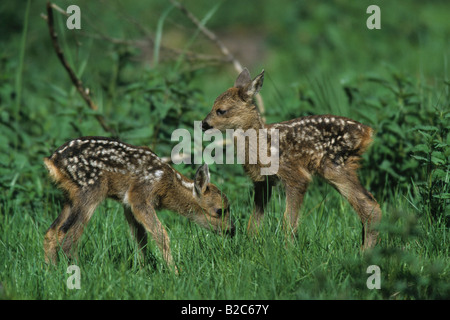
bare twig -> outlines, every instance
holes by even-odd
[[[210,40],[215,43],[222,53],[227,59],[225,59],[232,63],[235,69],[238,73],[242,72],[243,68],[241,64],[230,51],[220,39],[210,30],[203,25],[200,20],[196,17],[184,6],[176,0],[170,0],[173,6],[180,10],[187,18],[193,22],[200,31]],[[258,105],[259,110],[263,116],[265,112],[264,103],[259,93],[256,98]],[[264,117],[261,118],[265,121]]]
[[[188,61],[192,62],[201,61],[201,62],[220,63],[229,62],[226,58],[219,55],[215,55],[199,54],[194,52],[177,49],[164,46],[161,46],[160,49],[164,54],[164,56],[171,57],[177,57],[183,55]],[[99,39],[107,41],[111,43],[116,44],[138,48],[142,50],[149,49],[153,48],[153,40],[149,36],[144,40],[131,40],[118,38],[114,38],[101,33],[94,34],[90,33],[80,33],[84,36],[95,39]]]
[[[90,109],[94,111],[98,111],[98,107],[92,100],[89,93],[89,89],[84,87],[82,82],[76,75],[65,58],[62,50],[59,44],[56,32],[55,33],[53,14],[53,8],[59,11],[63,10],[58,7],[50,2],[47,2],[47,18],[43,17],[47,22],[53,46],[56,53],[59,59],[63,66],[66,70],[72,82]],[[99,114],[96,114],[95,117],[103,129],[108,132],[115,136],[117,135],[114,129],[108,126],[103,116]],[[64,15],[66,13],[63,11]]]
[[[53,3],[50,3],[50,6],[57,11],[66,16],[68,16],[68,13],[63,9],[57,5]]]
[[[207,28],[184,6],[175,0],[170,0],[170,2],[191,20],[202,33],[209,39],[217,45],[220,50],[228,59],[233,65],[235,69],[240,72],[244,69],[238,60],[237,60],[220,39],[212,32]]]

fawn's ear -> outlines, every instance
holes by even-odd
[[[239,88],[243,88],[248,85],[251,81],[251,77],[249,72],[247,68],[244,68],[242,72],[240,73],[235,82],[234,87]]]
[[[252,82],[251,80],[240,89],[240,94],[244,101],[248,101],[252,99],[261,89],[263,85],[264,77],[264,70],[262,70],[262,71]]]
[[[203,194],[205,192],[206,188],[210,181],[210,177],[208,165],[206,164],[205,164],[198,168],[198,169],[195,175],[194,182],[194,186],[196,191],[199,196]]]

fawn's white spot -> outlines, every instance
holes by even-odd
[[[161,170],[156,170],[154,174],[156,179],[159,180],[160,180],[160,179],[163,175],[164,172]]]
[[[127,205],[129,205],[129,195],[128,190],[127,190],[124,195],[123,199],[123,203]]]
[[[194,187],[194,183],[193,182],[189,182],[184,180],[181,180],[183,186],[188,189],[190,190]]]

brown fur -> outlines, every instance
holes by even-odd
[[[262,220],[264,210],[271,195],[271,188],[277,180],[281,180],[286,190],[286,210],[284,214],[284,225],[286,232],[292,236],[297,231],[298,216],[304,195],[314,174],[320,175],[343,195],[351,204],[360,218],[363,225],[363,248],[373,247],[377,241],[376,225],[381,219],[381,210],[375,199],[360,183],[357,174],[360,156],[364,153],[371,143],[373,130],[369,127],[348,118],[329,115],[309,116],[272,124],[264,124],[257,109],[253,103],[253,97],[258,93],[262,86],[264,77],[264,71],[252,80],[246,68],[238,77],[234,86],[223,93],[216,99],[211,111],[203,121],[202,126],[204,130],[212,128],[224,131],[228,129],[266,129],[270,137],[270,129],[277,129],[279,133],[279,168],[276,175],[266,176],[261,175],[260,170],[262,166],[260,162],[256,164],[244,163],[244,170],[254,183],[255,194],[254,198],[255,210],[250,218],[248,228],[250,232],[256,230]],[[269,136],[267,150],[271,149],[271,141]],[[246,152],[250,152],[246,144]]]
[[[209,183],[209,171],[206,164],[199,168],[193,181],[187,178],[170,166],[164,163],[147,147],[136,147],[111,139],[99,137],[83,137],[68,142],[57,149],[51,157],[43,160],[53,180],[64,190],[67,200],[60,214],[47,231],[44,240],[45,257],[47,262],[56,263],[57,253],[59,246],[67,256],[71,256],[85,226],[89,221],[95,209],[105,198],[110,197],[123,203],[125,216],[133,234],[141,249],[147,244],[147,232],[149,232],[163,254],[164,259],[169,266],[174,267],[168,234],[158,218],[155,210],[165,208],[176,212],[194,221],[200,225],[220,233],[234,233],[234,226],[230,217],[228,199],[213,184]]]

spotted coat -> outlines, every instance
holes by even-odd
[[[142,181],[154,182],[158,181],[162,178],[164,173],[161,167],[174,171],[171,167],[161,161],[162,160],[147,147],[137,147],[113,139],[102,137],[82,137],[68,142],[61,146],[52,154],[50,158],[73,182],[82,187],[95,184],[105,172],[112,172],[124,175],[130,175]]]
[[[364,140],[372,135],[373,130],[367,126],[348,118],[329,115],[314,115],[291,120],[274,124],[266,125],[267,129],[275,129],[279,130],[279,147],[280,163],[293,156],[297,159],[302,158],[307,164],[308,170],[315,172],[319,170],[321,165],[325,160],[329,160],[337,167],[343,166],[350,157],[361,155],[366,149],[368,142]]]

